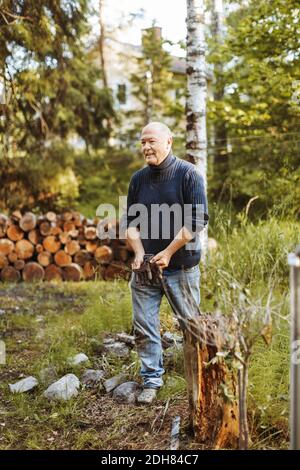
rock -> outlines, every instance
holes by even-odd
[[[135,340],[134,336],[127,334],[123,332],[116,335],[116,336],[119,341],[123,342],[129,346],[134,347],[135,345]]]
[[[112,354],[120,358],[126,357],[129,355],[130,351],[128,347],[122,342],[118,341],[113,341],[115,342],[108,342],[104,343],[104,352],[108,354]]]
[[[174,333],[169,332],[165,332],[162,337],[162,345],[164,348],[168,348],[171,346],[181,344],[183,343],[183,337]]]
[[[87,386],[90,386],[99,384],[104,377],[105,374],[103,370],[98,370],[88,369],[82,374],[81,381],[81,382]]]
[[[130,404],[131,403],[135,403],[137,396],[141,393],[142,389],[142,388],[138,383],[132,381],[123,383],[113,390],[113,397],[117,402]]]
[[[78,389],[80,386],[80,382],[78,378],[73,374],[66,374],[62,378],[50,385],[44,393],[44,396],[49,399],[67,400],[74,396],[78,396]]]
[[[79,365],[90,360],[89,359],[84,353],[79,353],[74,356],[75,357],[69,358],[69,360],[68,361],[70,365],[75,366]]]
[[[14,393],[21,393],[29,391],[38,385],[38,381],[35,377],[31,376],[29,376],[19,381],[14,384],[9,384],[10,391]]]
[[[125,380],[125,375],[121,373],[111,378],[104,381],[104,387],[107,393],[111,392],[113,390]]]
[[[3,315],[7,312],[5,310],[1,309],[0,310],[0,315]]]
[[[47,386],[52,383],[57,379],[57,372],[54,366],[53,365],[49,365],[49,366],[41,370],[39,374],[39,377],[42,383]]]

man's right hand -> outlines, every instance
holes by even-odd
[[[135,256],[134,260],[131,266],[133,270],[134,269],[139,269],[141,265],[143,262],[144,257],[144,253],[137,253]]]

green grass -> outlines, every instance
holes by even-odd
[[[123,281],[105,282],[91,282],[31,285],[0,285],[1,307],[7,311],[0,318],[1,335],[5,341],[7,350],[7,364],[0,366],[0,423],[6,423],[1,428],[0,449],[17,449],[70,448],[74,449],[149,448],[164,448],[169,430],[169,419],[178,405],[182,407],[179,412],[186,412],[187,408],[182,353],[178,352],[171,362],[166,361],[165,387],[159,392],[158,409],[144,410],[137,408],[116,407],[111,398],[106,398],[100,390],[92,391],[82,390],[78,396],[66,403],[49,402],[41,396],[44,388],[41,384],[30,394],[12,395],[8,389],[8,384],[18,380],[20,373],[37,376],[40,370],[50,364],[55,366],[59,375],[72,372],[80,375],[82,367],[71,368],[66,361],[74,353],[85,352],[91,359],[90,367],[104,367],[109,376],[125,370],[129,380],[139,380],[139,360],[135,351],[131,351],[130,357],[126,360],[112,358],[102,359],[101,350],[103,337],[112,332],[131,331],[131,300],[127,282]],[[287,448],[288,439],[289,323],[289,283],[287,253],[293,249],[299,240],[299,224],[272,218],[255,225],[240,215],[234,223],[223,214],[214,214],[211,235],[217,239],[219,246],[217,253],[209,257],[204,271],[202,266],[201,309],[208,312],[218,309],[226,313],[230,306],[224,304],[224,299],[236,302],[234,283],[238,283],[253,303],[259,298],[264,304],[272,288],[273,328],[273,340],[268,348],[261,339],[256,343],[250,365],[248,398],[249,408],[249,423],[252,436],[252,448]],[[155,412],[162,413],[169,400],[171,404],[160,431],[166,434],[151,437],[151,423],[155,421]],[[170,308],[164,299],[161,309],[161,331],[175,330]],[[124,429],[124,436],[120,434],[120,429]]]

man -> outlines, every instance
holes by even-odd
[[[151,403],[155,397],[158,389],[163,385],[162,377],[164,373],[159,322],[159,310],[165,287],[168,291],[168,298],[183,330],[187,319],[196,314],[192,302],[198,306],[200,302],[200,275],[199,266],[200,256],[199,233],[208,222],[206,196],[203,181],[195,166],[176,157],[172,152],[172,136],[169,128],[162,123],[152,122],[142,129],[141,144],[146,166],[134,174],[130,182],[127,201],[126,237],[134,251],[133,274],[130,283],[133,308],[133,323],[138,354],[141,361],[141,372],[144,388],[137,401],[141,403]],[[162,271],[164,284],[141,285],[138,281],[139,271],[143,265],[145,255],[154,255],[151,260],[152,265]],[[166,207],[178,209],[170,213],[169,221],[157,209]],[[184,214],[185,207],[190,208],[187,224]],[[201,217],[198,210],[202,208]]]

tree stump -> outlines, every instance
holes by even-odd
[[[62,281],[63,277],[62,273],[62,269],[58,266],[54,264],[50,264],[52,265],[47,266],[45,270],[45,278],[44,276],[45,281],[51,282],[52,281]]]
[[[21,219],[19,222],[19,225],[21,229],[25,232],[28,232],[32,230],[36,227],[36,223],[37,223],[36,217],[33,213],[29,212],[27,212]]]
[[[63,250],[59,250],[54,256],[55,263],[59,266],[62,267],[70,265],[72,262],[72,257],[69,255]]]
[[[219,321],[214,315],[202,314],[198,317],[187,321],[187,327],[184,332],[184,361],[190,412],[190,424],[198,441],[211,448],[217,449],[226,448],[237,448],[239,431],[238,421],[237,383],[235,374],[227,366],[223,357],[216,353],[221,353],[223,344],[222,331],[219,327]]]
[[[40,253],[39,253],[37,257],[38,262],[41,266],[46,267],[50,265],[52,261],[52,257],[51,253],[47,252],[48,251],[44,251]]]
[[[26,264],[25,265],[22,271],[22,276],[24,281],[27,282],[38,282],[43,280],[44,276],[44,270],[42,266],[35,262],[30,262]]]
[[[63,279],[66,281],[72,281],[79,282],[82,276],[82,268],[77,264],[73,263],[63,268]]]
[[[20,277],[20,272],[13,267],[11,266],[7,266],[3,268],[1,272],[1,280],[5,282],[17,282],[20,280],[21,276]]]
[[[94,254],[96,261],[98,261],[100,263],[107,263],[111,261],[113,257],[113,253],[111,248],[105,245],[101,246],[99,246],[96,250]]]
[[[15,247],[14,243],[10,240],[6,238],[2,238],[1,240],[0,238],[0,253],[6,256],[14,251]]]
[[[24,234],[23,230],[17,225],[13,224],[9,226],[7,230],[7,237],[11,240],[15,242],[20,240],[24,238]]]
[[[43,246],[45,250],[53,254],[59,251],[59,250],[61,246],[61,242],[58,240],[53,236],[48,236],[44,239],[43,244]]]
[[[15,250],[19,259],[25,260],[26,259],[31,258],[34,252],[34,245],[32,245],[32,243],[25,239],[22,239],[16,243]]]

